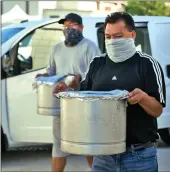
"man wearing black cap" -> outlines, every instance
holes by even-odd
[[[63,24],[65,28],[64,32],[65,38],[65,44],[68,46],[73,46],[79,43],[83,38],[82,32],[83,28],[83,24],[81,16],[78,15],[73,13],[69,13],[71,14],[68,14],[65,18],[58,21],[59,24]]]
[[[52,76],[58,74],[66,75],[70,73],[75,74],[80,74],[82,79],[84,79],[86,71],[87,70],[90,63],[95,56],[100,54],[100,51],[98,47],[91,41],[83,37],[83,25],[82,18],[78,15],[73,13],[69,13],[65,18],[58,21],[59,24],[63,24],[64,28],[63,32],[65,37],[65,41],[58,44],[53,48],[50,54],[49,60],[49,64],[47,70],[47,74],[40,74],[37,76],[43,76],[41,75]],[[63,171],[66,164],[66,158],[67,154],[61,151],[60,136],[60,117],[58,116],[59,117],[54,117],[53,122],[53,137],[54,139],[52,157],[52,167],[53,171]],[[90,167],[91,167],[92,163],[92,157],[88,157],[87,159]]]

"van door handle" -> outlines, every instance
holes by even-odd
[[[166,67],[167,71],[167,75],[169,79],[170,77],[170,65],[167,65],[167,69]]]

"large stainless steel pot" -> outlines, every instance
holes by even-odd
[[[100,99],[96,98],[94,99],[86,96],[85,99],[75,96],[72,98],[65,96],[60,96],[61,110],[61,147],[62,151],[73,154],[90,155],[108,155],[121,153],[126,150],[126,143],[125,145],[126,137],[126,103],[127,102],[113,99]]]
[[[35,83],[37,91],[37,113],[41,115],[52,116],[56,116],[60,115],[60,100],[53,95],[53,90],[57,83],[57,82],[62,80],[64,82],[68,85],[71,83],[74,78],[74,76],[70,76],[63,75],[59,76],[47,77],[43,78],[43,80],[42,82],[40,77],[40,81],[38,81]]]

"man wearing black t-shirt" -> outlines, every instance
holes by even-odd
[[[144,53],[136,51],[134,40],[136,36],[135,27],[133,19],[128,13],[117,12],[108,15],[105,21],[105,43],[107,54],[102,55],[99,57],[94,58],[90,65],[85,78],[81,82],[79,86],[81,90],[108,91],[117,89],[129,91],[128,105],[127,110],[127,134],[126,138],[127,150],[125,153],[108,156],[98,156],[94,157],[92,171],[97,172],[113,172],[117,171],[128,172],[154,172],[158,171],[156,144],[156,140],[158,139],[157,128],[157,120],[156,118],[160,116],[165,105],[165,86],[163,73],[160,65],[154,58]],[[63,83],[61,83],[56,87],[55,92],[66,90],[69,88]],[[74,88],[78,88],[77,80],[80,80],[79,75],[76,75],[76,79],[70,87]]]

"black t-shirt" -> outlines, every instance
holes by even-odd
[[[126,90],[130,92],[137,88],[141,89],[149,95],[155,98],[165,107],[165,86],[163,73],[161,67],[157,61],[150,56],[146,54],[140,52],[136,52],[134,56],[127,60],[123,62],[119,63],[115,63],[108,58],[107,54],[100,57],[96,57],[91,63],[88,71],[85,78],[81,83],[80,90],[106,91],[115,90],[115,89]],[[126,137],[127,145],[141,143],[145,143],[149,141],[154,141],[158,139],[157,128],[157,119],[147,114],[142,107],[137,104],[133,105],[128,104],[127,111],[127,135]]]

